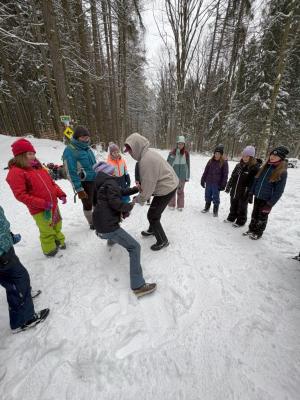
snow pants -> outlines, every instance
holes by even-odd
[[[149,228],[148,230],[154,233],[156,239],[159,244],[167,241],[167,238],[160,221],[163,212],[174,195],[177,189],[177,188],[168,194],[163,196],[154,196],[147,214],[147,216],[149,223]]]
[[[180,181],[178,186],[177,190],[169,203],[170,208],[171,207],[175,207],[176,203],[176,193],[177,195],[177,208],[184,208],[184,202],[185,198],[184,195],[184,191],[185,181]]]
[[[99,234],[97,235],[103,239],[106,239],[118,244],[125,248],[128,251],[130,260],[130,285],[132,290],[139,288],[145,284],[142,270],[140,260],[141,251],[141,247],[139,243],[130,235],[122,228],[118,228],[118,229],[112,232]]]
[[[205,191],[205,199],[206,203],[211,203],[212,201],[214,205],[219,205],[220,203],[220,195],[218,185],[214,184],[206,184]]]
[[[242,226],[246,223],[247,219],[248,201],[248,199],[244,200],[236,198],[231,197],[231,203],[230,210],[229,214],[227,218],[228,221],[235,222],[235,220],[238,225]]]
[[[21,263],[19,259],[16,255],[12,246],[8,252],[0,256],[0,283],[6,290],[7,300],[9,308],[9,316],[11,329],[15,329],[21,326],[34,317],[34,308],[31,295],[30,278],[26,268]]]
[[[47,217],[47,212],[42,212],[37,214],[33,215],[33,217],[39,229],[40,233],[40,240],[43,253],[47,254],[55,250],[58,244],[64,244],[65,240],[65,237],[61,231],[62,227],[62,222],[61,218],[53,227],[52,224],[52,219]]]
[[[268,213],[264,213],[260,210],[266,205],[267,201],[261,199],[255,198],[254,200],[254,204],[252,213],[251,217],[251,221],[249,225],[249,231],[250,231],[256,234],[260,237],[262,236],[267,224],[268,220]]]

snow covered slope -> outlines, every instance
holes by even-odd
[[[199,183],[207,158],[199,155],[191,156],[192,174],[191,182],[186,186],[186,209],[181,213],[167,209],[163,216],[163,224],[172,245],[154,254],[149,248],[154,238],[142,239],[139,232],[147,226],[146,214],[148,207],[135,206],[131,217],[124,222],[124,227],[142,244],[142,262],[145,278],[158,282],[158,291],[153,295],[137,300],[129,288],[128,257],[126,251],[116,246],[111,250],[88,227],[84,219],[79,201],[74,205],[72,188],[68,180],[58,182],[68,194],[68,204],[60,206],[63,217],[63,230],[66,235],[68,247],[61,258],[47,259],[41,254],[37,228],[26,208],[15,200],[5,180],[7,171],[3,170],[11,156],[10,145],[15,138],[0,136],[0,203],[11,223],[12,232],[21,233],[23,240],[14,248],[30,273],[33,288],[43,290],[42,295],[34,301],[37,310],[49,305],[51,310],[49,318],[36,328],[17,335],[10,334],[5,291],[0,287],[0,400],[7,400],[230,400],[299,400],[300,386],[300,263],[288,258],[300,251],[300,169],[290,170],[285,194],[272,212],[265,235],[257,242],[241,236],[244,229],[235,229],[223,222],[229,208],[229,197],[222,192],[219,218],[201,214],[204,201],[204,192]],[[60,162],[63,146],[61,142],[33,139],[38,158],[44,162]],[[128,157],[129,168],[133,178],[134,162]],[[236,163],[230,163],[231,170]],[[165,157],[168,152],[160,152]]]

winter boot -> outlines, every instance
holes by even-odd
[[[209,211],[211,204],[211,202],[206,202],[205,205],[204,209],[200,212],[204,213],[207,213]]]
[[[19,333],[19,332],[27,330],[34,327],[35,326],[46,319],[49,314],[50,310],[47,308],[48,309],[44,309],[37,313],[35,313],[32,319],[28,321],[20,327],[13,330],[12,329],[12,333]]]
[[[297,255],[293,257],[292,258],[292,259],[300,261],[300,252],[299,255]]]
[[[219,205],[214,205],[213,208],[213,215],[214,217],[218,217],[218,213]]]
[[[46,257],[53,257],[57,254],[58,250],[57,246],[56,248],[48,253],[44,253]]]
[[[158,242],[153,245],[149,248],[151,248],[151,250],[156,251],[158,251],[165,247],[169,246],[169,244],[168,240],[165,241],[160,243]]]
[[[137,289],[134,289],[133,291],[134,293],[138,298],[151,293],[155,291],[157,287],[156,283],[145,283],[144,285]]]
[[[249,239],[250,238],[253,240],[257,240],[261,238],[262,236],[263,235],[258,235],[258,234],[251,232],[253,233],[249,233],[248,237],[249,235]]]
[[[245,236],[248,236],[252,234],[253,233],[249,230],[245,232],[241,235]]]
[[[94,230],[95,229],[93,224],[92,215],[92,210],[84,210],[83,212],[86,219],[90,227],[90,229]]]
[[[149,230],[149,228],[147,231],[143,231],[142,230],[141,235],[145,237],[149,237],[154,235],[154,232]]]
[[[62,244],[58,241],[55,241],[56,245],[58,249],[65,250],[66,248],[66,244],[64,244],[66,243]]]

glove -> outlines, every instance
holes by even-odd
[[[230,187],[226,187],[225,190],[226,193],[230,193]]]
[[[12,240],[14,245],[21,241],[21,235],[19,234],[13,234],[11,231]]]
[[[224,191],[225,189],[225,187],[223,186],[221,187],[219,187],[219,191]]]
[[[251,204],[253,203],[253,195],[251,192],[248,196],[248,203]]]
[[[50,211],[52,208],[52,203],[48,201],[45,202],[45,208],[44,206],[45,211]]]
[[[83,190],[81,191],[79,191],[78,194],[79,199],[83,200],[81,199],[87,199],[88,197],[87,193]]]
[[[265,214],[269,214],[271,211],[272,207],[271,205],[267,203],[266,205],[261,208],[261,212]]]
[[[123,220],[124,219],[129,217],[130,216],[130,212],[123,212],[122,215]]]
[[[63,196],[59,198],[62,202],[62,204],[66,204],[67,203],[67,199],[66,196]]]
[[[201,181],[201,185],[204,189],[205,187],[205,183],[202,179]]]

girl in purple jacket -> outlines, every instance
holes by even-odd
[[[224,145],[219,145],[215,148],[213,157],[208,161],[201,179],[201,185],[205,190],[205,206],[202,212],[206,214],[209,210],[212,202],[213,202],[213,213],[214,217],[218,217],[218,212],[220,201],[220,197],[219,192],[225,190],[227,182],[228,176],[228,163],[223,156],[224,152]]]

